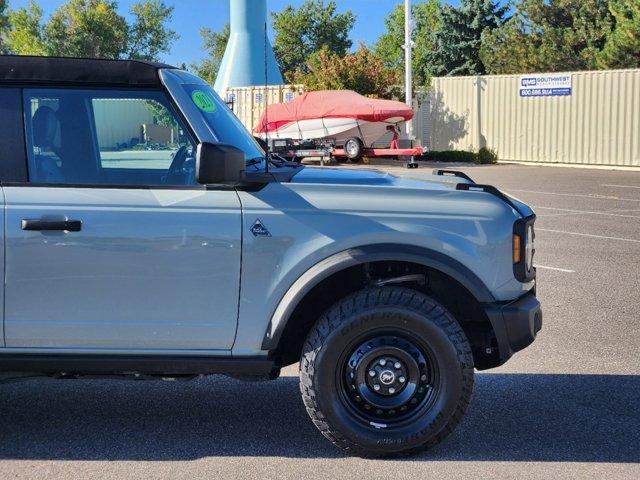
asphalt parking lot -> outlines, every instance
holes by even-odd
[[[70,382],[41,380],[0,386],[0,478],[59,479],[83,478],[277,479],[336,478],[380,479],[465,478],[640,478],[640,172],[503,165],[461,168],[479,183],[492,183],[532,205],[538,214],[537,239],[538,291],[545,313],[544,327],[536,342],[501,368],[477,375],[474,398],[465,420],[450,438],[434,450],[408,460],[376,461],[345,457],[320,435],[307,417],[298,391],[296,368],[288,368],[276,382],[250,384],[219,377],[184,383],[89,381]],[[424,166],[417,170],[390,168],[394,173],[418,178],[430,170]]]

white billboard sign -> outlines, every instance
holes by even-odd
[[[532,74],[521,76],[519,80],[519,93],[520,97],[560,96],[570,96],[572,93],[572,78],[570,74]]]

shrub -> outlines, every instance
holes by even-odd
[[[422,160],[436,162],[463,163],[492,164],[497,163],[498,159],[497,153],[493,150],[485,147],[482,147],[477,153],[473,152],[460,150],[440,151],[428,151],[422,156]]]
[[[476,163],[481,164],[496,164],[498,160],[498,156],[495,150],[485,147],[481,147],[477,155]]]
[[[446,162],[456,162],[465,163],[463,162],[471,163],[475,162],[477,156],[474,152],[455,150],[449,151],[430,151],[426,152],[423,156],[423,160],[427,161]]]

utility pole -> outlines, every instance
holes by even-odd
[[[412,73],[412,51],[415,45],[412,39],[413,27],[413,23],[411,5],[411,0],[405,0],[405,43],[403,47],[405,51],[405,98],[406,104],[413,109],[413,96]],[[412,140],[414,139],[413,130],[413,125],[412,121],[406,121],[406,133],[407,139]]]

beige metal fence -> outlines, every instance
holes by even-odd
[[[564,75],[571,91],[560,89],[554,92],[550,89],[533,93],[550,96],[525,96],[521,91],[531,78],[539,77],[544,81],[546,74],[467,77],[434,77],[428,100],[429,121],[428,144],[432,150],[476,150],[483,146],[495,149],[502,160],[614,166],[627,166],[640,167],[640,69],[628,70],[569,72]]]

